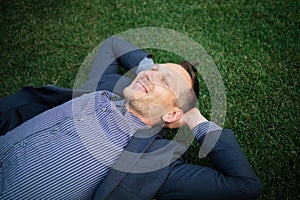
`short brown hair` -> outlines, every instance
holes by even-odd
[[[194,65],[187,61],[182,61],[184,62],[179,63],[188,73],[190,76],[192,80],[192,89],[182,92],[182,94],[180,94],[180,98],[179,100],[181,109],[185,112],[195,107],[197,104],[199,96],[199,86],[198,73]]]

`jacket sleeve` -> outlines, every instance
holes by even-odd
[[[121,66],[128,70],[134,69],[139,63],[142,60],[146,57],[151,57],[151,55],[128,42],[116,37],[110,37],[101,44],[98,51],[91,68],[89,72],[89,77],[86,83],[85,83],[75,90],[53,86],[46,86],[39,88],[28,86],[13,94],[0,100],[0,135],[4,135],[7,131],[11,130],[29,119],[47,110],[72,99],[72,97],[76,97],[88,92],[98,90],[103,90],[114,91],[116,83],[121,83],[120,90],[115,92],[121,95],[123,88],[131,82],[131,80],[125,77],[123,79],[119,72],[120,66]],[[101,85],[101,87],[96,87],[97,85]]]
[[[216,178],[215,183],[213,187],[217,187],[215,191],[222,191],[218,194],[214,194],[223,199],[257,199],[262,192],[263,188],[263,184],[253,171],[250,165],[242,151],[239,144],[236,139],[234,133],[230,130],[224,130],[220,129],[211,131],[206,134],[199,134],[200,129],[196,127],[192,130],[195,135],[202,135],[199,137],[195,137],[201,146],[199,156],[207,156],[219,174]]]
[[[79,89],[92,90],[107,90],[122,96],[123,89],[129,85],[132,81],[131,77],[122,75],[124,71],[129,71],[134,74],[138,73],[136,72],[137,67],[143,59],[147,58],[151,58],[151,54],[148,53],[136,47],[132,44],[120,38],[116,37],[110,37],[103,42],[97,50],[95,58],[89,58],[86,60],[93,60],[93,62],[89,68],[81,71],[88,72],[87,81],[78,87]]]
[[[136,68],[144,58],[152,58],[152,56],[150,53],[146,52],[143,50],[138,48],[132,44],[126,41],[116,37],[113,37],[112,39],[113,41],[112,42],[113,50],[117,59],[117,60],[121,66],[128,70],[130,70],[134,69],[135,72]]]
[[[118,73],[121,66],[127,70],[133,70],[135,73],[136,68],[142,60],[146,57],[152,57],[152,55],[142,50],[130,43],[117,37],[113,36],[105,40],[100,46],[91,68],[89,75],[89,80],[95,78],[99,78],[105,75],[114,74]]]
[[[63,88],[51,85],[37,88],[29,86],[23,88],[17,92],[2,99],[0,99],[0,135],[2,135],[18,126],[29,119],[45,111],[63,103],[71,99],[72,97],[77,95],[80,96],[84,91],[73,92],[71,89]]]

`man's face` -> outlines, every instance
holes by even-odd
[[[155,121],[159,119],[163,115],[167,112],[170,112],[175,107],[174,102],[176,102],[182,92],[191,88],[192,88],[192,81],[187,71],[177,64],[169,63],[164,64],[158,64],[154,65],[152,69],[141,72],[138,75],[130,85],[124,89],[124,95],[127,101],[127,105],[129,106],[129,110],[133,111],[146,118],[150,118]]]

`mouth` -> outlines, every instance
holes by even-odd
[[[149,91],[148,87],[147,87],[145,83],[144,85],[144,82],[140,80],[137,80],[134,84],[135,89],[137,89],[143,91],[144,93],[148,93]]]

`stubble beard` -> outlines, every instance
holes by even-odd
[[[148,112],[149,110],[148,103],[144,101],[137,99],[128,99],[127,102],[128,100],[128,105],[139,114],[143,117],[145,118],[149,118],[150,116],[149,117],[149,112]]]

